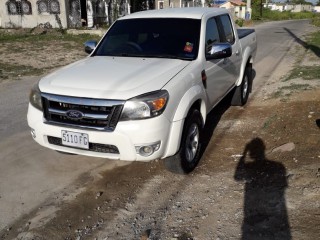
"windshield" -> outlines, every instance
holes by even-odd
[[[172,58],[188,60],[193,60],[197,58],[199,43],[201,21],[196,19],[162,18],[150,18],[146,19],[130,19],[117,21],[108,32],[103,40],[96,50],[94,54],[96,56],[150,57],[161,58]]]

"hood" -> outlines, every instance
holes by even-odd
[[[139,95],[160,89],[178,73],[191,62],[175,59],[149,58],[116,57],[96,56],[94,57],[89,57],[74,63],[52,73],[42,79],[39,83],[39,87],[42,92],[60,95],[94,98],[126,100]]]

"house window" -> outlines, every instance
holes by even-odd
[[[32,13],[32,7],[30,2],[26,0],[18,1],[14,0],[10,0],[6,3],[9,16],[10,15],[31,15]]]
[[[60,12],[60,4],[58,0],[39,0],[38,2],[37,0],[38,10],[39,14],[47,13],[52,14],[59,14]]]

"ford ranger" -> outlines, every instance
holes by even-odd
[[[129,161],[148,161],[156,159],[165,159],[165,165],[174,172],[189,173],[195,168],[201,157],[201,140],[207,114],[229,93],[233,94],[232,105],[244,105],[247,101],[252,83],[252,65],[256,51],[256,37],[254,29],[237,29],[228,11],[224,9],[206,8],[172,8],[172,9],[144,11],[125,16],[117,20],[98,43],[90,41],[85,44],[85,51],[91,54],[88,57],[58,70],[42,78],[31,90],[27,119],[34,140],[44,146],[62,152]]]

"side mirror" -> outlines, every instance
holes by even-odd
[[[90,54],[95,48],[97,44],[97,41],[92,40],[88,40],[90,41],[87,41],[84,43],[85,49],[84,49],[86,53]]]
[[[213,44],[211,48],[206,54],[206,58],[207,60],[216,59],[221,59],[229,57],[232,55],[232,47],[230,43],[216,43],[218,44]]]

